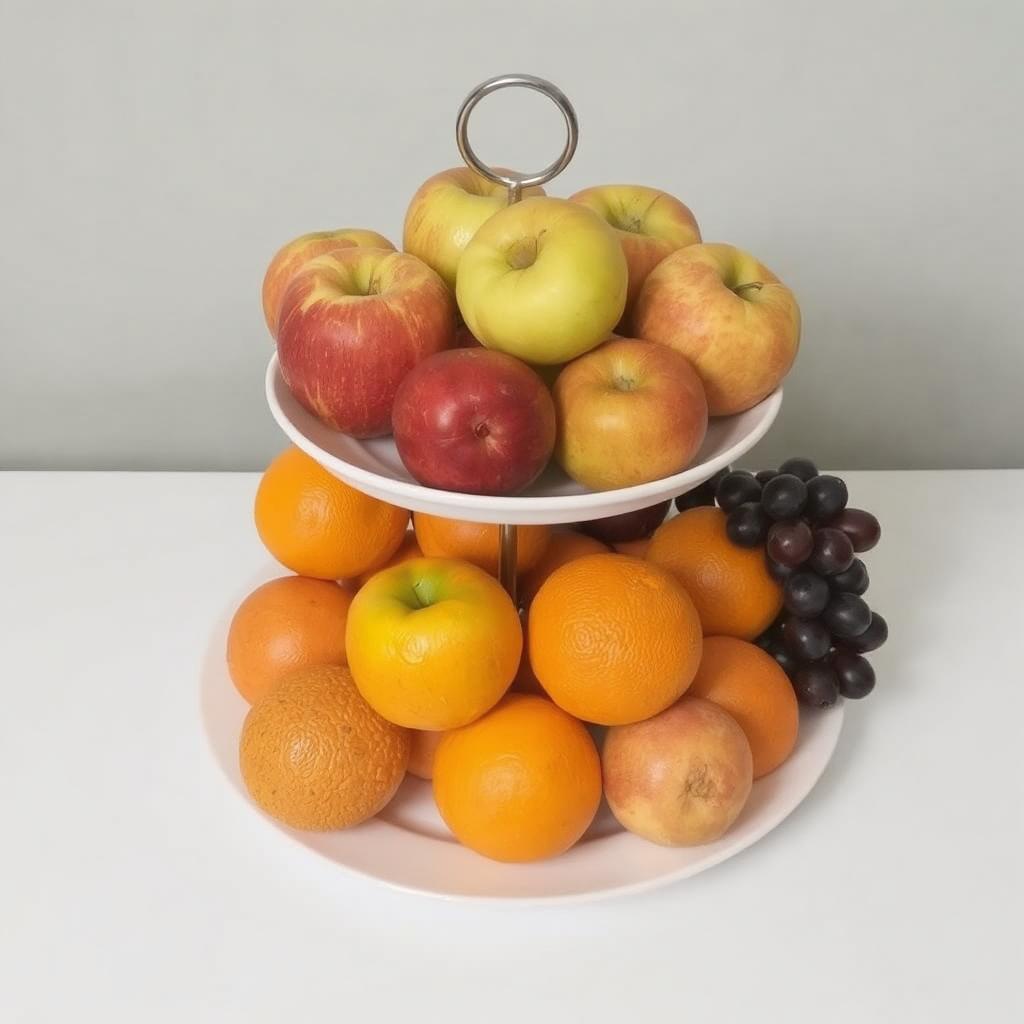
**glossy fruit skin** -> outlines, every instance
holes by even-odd
[[[240,693],[251,705],[262,698],[282,679],[297,671],[322,665],[346,665],[345,626],[354,591],[330,581],[298,576],[287,576],[262,584],[242,602],[232,619],[227,640],[227,661],[230,677]]]
[[[819,475],[807,482],[807,498],[804,514],[813,523],[821,523],[829,521],[844,509],[848,500],[848,491],[845,482],[840,478],[829,475]]]
[[[877,649],[885,643],[888,637],[888,627],[885,619],[876,612],[872,612],[870,623],[866,630],[858,636],[842,640],[841,645],[845,648],[856,653],[864,654]]]
[[[745,548],[757,548],[765,542],[770,523],[758,501],[748,501],[732,509],[728,516],[726,526],[728,536],[733,543]]]
[[[820,661],[810,664],[801,666],[792,677],[793,687],[799,702],[811,707],[826,708],[834,705],[838,699],[839,693],[838,678],[828,662]]]
[[[578,719],[604,725],[621,725],[651,717],[678,699],[690,685],[700,661],[702,645],[701,622],[694,602],[670,571],[650,562],[619,554],[597,554],[577,559],[559,568],[543,583],[530,606],[528,624],[529,660],[537,679],[556,705]]]
[[[761,487],[751,473],[741,470],[731,472],[724,476],[718,484],[715,493],[715,497],[718,504],[724,511],[729,512],[745,503],[759,501],[761,497]]]
[[[875,516],[865,510],[853,508],[845,508],[829,521],[829,526],[843,531],[850,539],[855,552],[862,553],[870,550],[876,546],[881,536],[881,528],[879,522]]]
[[[298,448],[291,446],[274,459],[261,478],[255,498],[254,517],[260,539],[277,560],[297,574],[327,580],[349,579],[374,571],[388,561],[405,539],[409,512],[371,497],[340,481]]]
[[[831,594],[828,583],[823,577],[808,571],[798,571],[788,578],[784,586],[784,607],[793,615],[804,618],[814,618],[820,615],[828,605]]]
[[[350,827],[370,818],[388,803],[404,777],[409,759],[411,738],[409,732],[383,719],[361,698],[348,669],[340,666],[321,666],[290,675],[250,709],[243,726],[238,759],[243,780],[254,801],[269,815],[294,828],[321,831]],[[295,756],[295,750],[303,750],[304,756]]]
[[[793,457],[782,463],[778,469],[778,473],[795,475],[805,483],[814,477],[818,475],[818,469],[812,460],[804,457]]]
[[[841,531],[829,528],[821,528],[814,532],[814,546],[808,561],[811,568],[820,574],[828,576],[843,572],[850,568],[855,557],[852,545],[846,534]]]
[[[801,565],[811,556],[814,545],[814,537],[810,527],[802,521],[778,522],[772,525],[768,532],[766,551],[768,556],[777,563],[793,569]]]
[[[778,474],[764,486],[761,498],[765,511],[771,519],[778,521],[794,519],[800,515],[807,500],[807,486],[800,478],[792,474]]]
[[[859,596],[864,594],[867,590],[870,582],[867,568],[862,560],[855,558],[848,569],[840,573],[835,574],[828,579],[830,586],[837,592],[854,594]]]
[[[593,741],[585,726],[541,696],[511,693],[484,717],[465,727],[446,733],[436,751],[433,768],[433,792],[440,815],[461,843],[486,857],[507,862],[529,862],[562,854],[581,837],[595,816],[601,797],[601,763]]]
[[[832,646],[831,637],[826,627],[818,620],[808,620],[789,615],[785,620],[784,633],[784,641],[788,650],[803,663],[817,661],[827,656]]]
[[[412,560],[376,574],[357,593],[350,608],[346,629],[346,647],[349,665],[361,695],[381,716],[407,728],[436,731],[460,727],[480,717],[504,695],[519,669],[523,640],[518,611],[498,581],[477,567],[463,561],[427,558]]]
[[[776,662],[791,679],[803,663],[784,646],[776,646],[770,653]]]
[[[766,557],[765,562],[768,573],[778,583],[783,584],[795,573],[798,571],[798,567],[791,567],[777,562],[770,557]]]
[[[840,693],[846,698],[861,699],[871,693],[875,685],[875,673],[867,659],[858,654],[838,648],[831,656],[831,666],[837,676]]]
[[[770,480],[779,474],[777,470],[765,469],[755,472],[755,478],[762,487]]]
[[[417,541],[424,555],[433,558],[461,559],[476,565],[496,577],[499,571],[500,538],[498,525],[450,519],[425,513],[419,512],[414,515],[413,520]],[[540,559],[548,543],[551,531],[548,526],[527,525],[518,527],[517,568],[520,572],[529,571]]]
[[[757,779],[771,772],[786,760],[794,748],[798,732],[799,712],[792,688],[785,672],[772,657],[750,643],[732,637],[712,636],[705,638],[701,664],[688,693],[692,696],[710,700],[731,715],[744,731],[750,744],[753,761],[753,778]]]
[[[726,513],[716,508],[695,508],[668,520],[654,533],[646,553],[646,559],[671,571],[691,597],[699,612],[704,633],[708,635],[728,635],[751,641],[772,624],[782,606],[782,589],[769,574],[763,553],[757,549],[744,549],[732,543],[726,531]]]
[[[668,499],[649,507],[635,511],[600,519],[580,523],[578,529],[605,544],[612,544],[649,537],[664,520],[671,503]]]
[[[849,639],[861,635],[871,623],[871,612],[866,602],[859,596],[847,593],[839,593],[832,597],[821,615],[822,621],[836,640]]]

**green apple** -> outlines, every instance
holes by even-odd
[[[466,325],[483,346],[505,352],[531,363],[545,365],[564,363],[604,342],[623,314],[629,277],[626,259],[616,233],[597,214],[581,204],[549,197],[534,197],[505,208],[483,224],[463,250],[456,281],[456,298]]]

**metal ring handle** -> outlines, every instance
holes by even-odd
[[[492,182],[503,184],[508,188],[510,204],[519,201],[523,188],[547,183],[566,168],[574,155],[578,141],[578,121],[574,108],[564,93],[551,82],[535,76],[523,74],[508,74],[494,77],[480,84],[469,93],[459,110],[456,127],[456,139],[461,156],[469,167]],[[540,172],[530,174],[500,173],[482,162],[472,148],[468,135],[469,116],[479,101],[492,92],[515,86],[528,88],[541,93],[553,101],[562,113],[567,129],[566,144],[560,156]]]

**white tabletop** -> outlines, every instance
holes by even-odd
[[[246,474],[0,474],[2,693],[0,719],[0,1021],[391,1021],[651,1020],[768,1022],[995,1021],[1021,1020],[1024,684],[1024,472],[848,473],[852,502],[879,514],[884,542],[867,557],[872,578],[869,600],[890,622],[891,642],[872,656],[880,682],[870,699],[850,705],[836,756],[815,791],[785,823],[748,851],[705,874],[647,895],[559,909],[457,905],[401,894],[345,874],[275,831],[231,790],[205,746],[198,711],[198,667],[211,624],[264,559],[249,513],[257,477]]]

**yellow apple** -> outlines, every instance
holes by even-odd
[[[456,283],[456,272],[463,249],[481,225],[497,212],[506,207],[508,191],[505,185],[492,182],[467,167],[460,167],[439,172],[423,183],[414,195],[406,213],[403,235],[403,248],[433,268],[453,291]],[[544,195],[543,187],[535,186],[523,190],[523,196]]]
[[[675,197],[663,191],[641,185],[606,185],[587,188],[572,195],[569,199],[589,207],[615,229],[626,257],[629,270],[626,316],[627,321],[640,289],[651,270],[674,250],[702,241],[699,228],[691,210]]]
[[[615,339],[571,362],[557,378],[553,392],[558,422],[555,459],[572,478],[594,490],[626,487],[662,478],[685,469],[704,441],[708,420],[707,404],[699,377],[686,359],[662,344],[628,339]]]
[[[265,319],[271,334],[276,338],[282,297],[292,279],[311,259],[340,248],[365,247],[394,250],[395,246],[385,237],[369,229],[345,228],[307,233],[292,240],[282,247],[271,260],[265,275],[262,288],[262,302]]]
[[[457,277],[456,298],[466,325],[483,346],[505,352],[531,363],[545,365],[564,363],[602,343],[619,320],[624,309],[628,276],[625,255],[612,229],[587,207],[563,199],[536,197],[522,201],[495,214],[476,233],[463,252]]]
[[[770,394],[781,382],[795,361],[800,339],[801,315],[795,296],[772,272],[747,252],[726,244],[697,244],[680,249],[665,258],[649,275],[637,300],[632,317],[633,331],[638,337],[664,343],[689,358],[703,381],[711,415],[728,415],[749,409]]]

